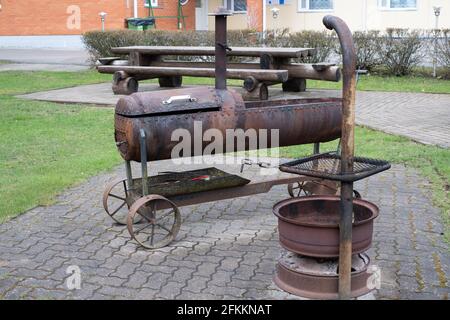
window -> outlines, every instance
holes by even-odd
[[[379,7],[383,9],[392,10],[413,10],[417,8],[417,0],[379,0]]]
[[[158,0],[145,0],[145,7],[149,7],[149,2],[151,2],[152,7],[157,7],[158,5]]]
[[[326,11],[333,10],[333,0],[298,0],[298,10],[301,11]]]
[[[224,0],[224,5],[227,9],[228,10],[235,12],[246,12],[247,10],[247,0]]]

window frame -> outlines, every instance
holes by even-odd
[[[149,8],[149,1],[152,3],[152,8],[157,8],[159,6],[158,1],[158,0],[144,0],[144,7]]]
[[[300,12],[333,12],[334,10],[334,0],[331,0],[331,8],[327,9],[310,9],[310,1],[312,0],[305,0],[306,2],[306,8],[302,8],[302,0],[298,0],[297,4],[297,11]]]
[[[228,9],[227,4],[227,0],[223,0],[223,6],[234,13],[239,14],[246,14],[248,11],[248,5],[247,0],[246,1],[246,10],[244,11],[235,11],[234,8],[234,4],[235,0],[230,0],[232,5],[232,9]]]
[[[391,5],[391,0],[385,0],[386,2],[386,6],[383,6],[382,4],[383,0],[378,0],[378,6],[379,10],[384,11],[417,11],[418,9],[418,0],[415,1],[415,7],[392,8]]]

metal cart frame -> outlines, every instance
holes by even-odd
[[[181,226],[181,216],[179,211],[180,207],[265,193],[269,192],[274,186],[287,185],[289,194],[293,197],[310,194],[316,188],[327,189],[329,193],[335,193],[336,189],[322,181],[324,179],[296,176],[273,179],[232,187],[183,194],[172,196],[167,196],[163,194],[150,194],[147,162],[146,138],[144,130],[140,130],[141,162],[141,178],[134,179],[132,174],[131,161],[125,161],[126,180],[114,180],[106,187],[103,197],[103,205],[109,216],[119,224],[126,224],[131,237],[144,247],[148,249],[157,249],[168,245],[174,240]],[[148,227],[152,227],[151,233],[147,239],[138,238],[138,233]],[[155,239],[153,234],[158,227],[167,233],[159,241]],[[127,218],[119,218],[115,215],[126,205],[128,209]],[[118,199],[122,203],[112,210],[108,202],[110,198]],[[171,218],[169,226],[160,225],[158,221],[165,218]],[[121,185],[123,189],[123,194],[116,194],[112,189]],[[318,142],[314,147],[314,152],[319,150]],[[162,215],[157,212],[165,209]]]

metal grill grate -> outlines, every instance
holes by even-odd
[[[340,155],[333,153],[325,153],[312,156],[307,158],[295,160],[284,164],[280,166],[280,170],[285,172],[334,180],[343,181],[356,181],[380,172],[389,169],[390,165],[387,161],[360,157],[354,157],[354,167],[352,172],[346,173],[341,173],[341,160]]]

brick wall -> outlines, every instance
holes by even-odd
[[[88,31],[101,29],[101,22],[98,14],[103,11],[108,13],[105,25],[106,29],[119,29],[124,28],[124,19],[133,16],[133,0],[18,0],[0,0],[1,7],[0,12],[0,35],[77,35]],[[159,0],[158,7],[154,9],[154,15],[159,16],[177,16],[177,0]],[[188,29],[195,29],[195,1],[190,1],[188,5],[183,8],[183,13],[186,17],[186,25]],[[157,19],[157,28],[173,30],[177,29],[177,18]],[[139,6],[139,17],[148,16],[148,9],[144,7],[144,0],[138,0]]]

